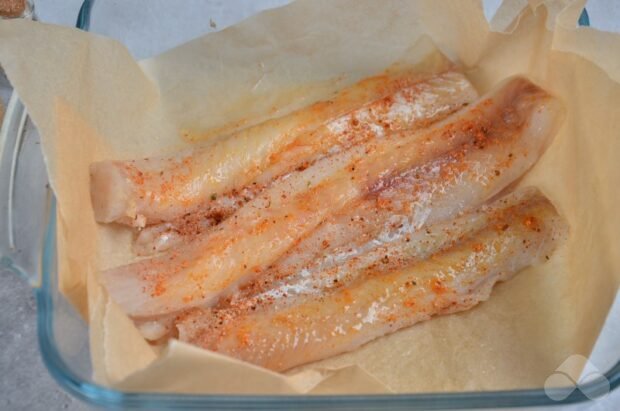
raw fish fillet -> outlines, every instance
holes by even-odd
[[[473,223],[475,229],[484,222],[483,227],[460,238],[454,237],[456,244],[446,249],[437,251],[425,260],[404,260],[387,272],[368,266],[356,281],[317,295],[290,296],[286,304],[272,303],[267,299],[255,301],[252,306],[215,308],[195,308],[179,316],[176,321],[180,340],[277,371],[283,371],[296,366],[353,350],[370,341],[435,316],[467,310],[489,297],[493,285],[499,281],[504,281],[526,267],[548,259],[560,240],[566,235],[566,226],[549,201],[536,191],[531,191],[514,205],[514,201],[500,202],[487,211],[489,215],[459,222],[465,226]]]
[[[417,127],[440,118],[475,100],[477,93],[463,74],[449,69],[445,63],[438,63],[421,72],[414,70],[404,73],[369,78],[341,92],[330,100],[321,102],[287,116],[269,121],[247,129],[214,143],[210,142],[172,155],[127,161],[103,161],[91,165],[91,198],[96,220],[103,223],[118,222],[138,227],[178,219],[175,224],[182,232],[183,216],[197,212],[204,218],[220,219],[222,215],[227,215],[275,178],[298,168],[307,166],[325,155],[339,151],[390,130]]]
[[[284,178],[291,172],[307,168],[318,160],[327,156],[333,156],[356,145],[382,137],[386,134],[399,130],[411,130],[429,125],[441,119],[477,98],[477,92],[460,72],[448,71],[408,85],[403,82],[403,87],[382,98],[326,123],[313,131],[301,134],[292,142],[279,151],[270,155],[265,168],[247,186],[238,186],[225,193],[214,192],[193,211],[183,208],[184,214],[169,221],[144,228],[139,232],[134,245],[134,251],[139,255],[147,255],[166,250],[184,241],[190,241],[195,237],[227,218],[243,205],[254,198],[277,179]]]
[[[484,156],[497,157],[498,165],[519,161],[524,163],[515,169],[524,172],[540,154],[545,144],[555,131],[562,111],[558,101],[524,78],[514,78],[474,104],[423,131],[399,130],[385,134],[382,138],[365,141],[333,155],[320,159],[306,169],[294,172],[274,182],[257,197],[245,204],[230,217],[189,243],[155,257],[104,272],[103,281],[112,298],[133,317],[148,317],[166,314],[196,306],[213,305],[221,295],[250,282],[292,247],[297,245],[332,216],[342,215],[341,210],[356,209],[361,213],[366,212],[363,207],[358,208],[360,199],[377,196],[380,204],[420,220],[414,224],[422,224],[433,214],[438,221],[493,195],[501,185],[487,184],[484,179],[472,185],[466,179],[488,178],[490,162],[482,160]],[[422,185],[449,182],[470,164],[458,160],[472,152],[480,152],[478,160],[484,167],[480,170],[473,169],[463,175],[464,180],[435,203],[422,204],[426,217],[415,215],[417,205],[406,193],[389,190],[407,179],[419,180],[414,170],[424,171],[425,177],[420,179]],[[506,177],[506,184],[518,176],[510,167],[492,170],[491,175],[499,180]],[[447,162],[448,166],[439,168],[443,171],[436,175],[432,169],[427,172],[423,168],[434,161]],[[339,246],[338,233],[328,233],[328,243]],[[382,226],[369,224],[371,237]],[[518,141],[515,152],[504,151]]]
[[[504,125],[487,125],[490,131],[483,141],[471,140],[427,163],[383,179],[368,193],[353,204],[330,216],[315,230],[293,247],[282,257],[267,267],[257,279],[243,287],[247,289],[265,289],[271,296],[302,292],[318,292],[335,281],[339,285],[353,274],[341,262],[356,258],[367,259],[372,252],[382,258],[391,254],[398,243],[407,240],[414,246],[420,241],[421,230],[431,230],[429,226],[478,207],[519,178],[536,162],[547,146],[552,133],[527,132],[510,134],[501,132]],[[553,122],[562,109],[550,102],[544,113],[555,113],[545,119],[537,116],[543,114],[535,112],[531,118],[523,117],[517,121],[529,121],[548,130],[552,130],[553,124],[544,124],[547,120]],[[245,294],[231,290],[241,302]],[[515,87],[525,87],[528,83],[514,82]],[[505,121],[500,115],[497,121]]]

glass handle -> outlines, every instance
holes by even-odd
[[[50,194],[37,131],[30,121],[23,105],[14,91],[10,99],[0,131],[0,266],[21,275],[34,286],[38,286],[40,282],[41,254],[43,239],[50,202]]]

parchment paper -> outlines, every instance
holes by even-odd
[[[490,27],[478,1],[441,2],[431,1],[305,0],[255,16],[226,30],[200,38],[154,58],[136,63],[120,43],[75,30],[22,21],[0,22],[0,61],[41,133],[51,183],[58,199],[58,257],[61,289],[90,322],[92,356],[96,381],[129,390],[215,393],[353,393],[507,389],[542,386],[546,378],[571,354],[589,355],[620,282],[620,214],[615,211],[619,198],[620,164],[615,159],[620,150],[620,36],[575,26],[584,1],[505,1]],[[130,233],[122,229],[95,225],[88,195],[88,165],[95,160],[138,157],[180,148],[193,139],[212,138],[311,103],[360,78],[380,72],[396,61],[418,57],[420,48],[428,48],[427,35],[444,53],[463,65],[481,93],[511,74],[525,74],[563,100],[568,112],[565,123],[546,154],[521,183],[538,185],[552,200],[571,225],[570,239],[546,264],[523,272],[507,283],[497,285],[489,301],[468,312],[435,319],[370,343],[358,350],[280,375],[177,342],[162,350],[149,347],[123,312],[109,300],[97,281],[98,270],[120,264],[129,258]]]

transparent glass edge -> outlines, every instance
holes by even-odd
[[[83,401],[96,406],[147,409],[203,408],[207,406],[216,408],[259,409],[287,408],[294,405],[296,409],[327,407],[331,409],[409,409],[461,409],[503,407],[514,407],[573,404],[590,400],[583,392],[588,392],[590,397],[605,393],[608,386],[612,391],[620,385],[620,360],[602,376],[581,386],[579,390],[568,387],[549,390],[534,389],[476,392],[369,395],[284,396],[230,395],[203,395],[124,392],[83,381],[71,371],[56,348],[53,331],[53,302],[51,295],[53,285],[52,276],[56,266],[56,200],[52,194],[41,265],[42,271],[41,287],[35,289],[38,313],[37,322],[39,344],[44,362],[53,378],[68,392]],[[90,20],[90,12],[95,0],[84,0],[75,26],[87,30]],[[588,16],[585,8],[579,20],[580,25],[589,26]],[[559,394],[555,398],[566,397],[559,401],[552,400],[547,393]]]
[[[569,404],[589,400],[582,392],[587,392],[590,397],[605,394],[608,386],[613,391],[620,383],[620,361],[602,377],[582,386],[580,391],[570,387],[548,390],[538,389],[450,393],[393,394],[381,395],[345,395],[311,396],[288,395],[284,396],[264,395],[249,395],[245,396],[227,395],[162,394],[156,393],[123,392],[84,381],[74,374],[65,362],[56,347],[53,331],[53,302],[51,295],[54,286],[53,275],[55,264],[56,201],[52,198],[48,226],[46,232],[46,244],[43,254],[43,280],[40,288],[36,290],[36,296],[38,312],[38,332],[39,344],[45,365],[58,383],[71,394],[84,401],[95,406],[168,409],[213,407],[266,409],[287,408],[293,405],[298,409],[306,408],[329,407],[333,409],[397,409],[401,408],[416,409],[432,409],[511,407]],[[547,394],[556,394],[553,398],[566,397],[563,401],[554,401]]]
[[[3,215],[4,223],[0,223],[3,227],[2,239],[0,241],[0,267],[10,270],[27,279],[27,275],[15,265],[9,251],[13,240],[13,229],[11,197],[14,187],[14,171],[15,167],[14,154],[19,132],[14,132],[20,127],[14,124],[20,122],[24,109],[16,93],[12,91],[0,128],[0,168],[3,174],[6,173],[8,178],[3,177],[0,183],[0,200],[6,208],[6,214]]]

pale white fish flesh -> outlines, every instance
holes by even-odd
[[[319,295],[333,288],[343,287],[369,270],[376,274],[390,271],[414,261],[424,259],[440,250],[451,246],[464,237],[482,229],[498,211],[527,201],[538,194],[537,190],[530,188],[512,193],[489,205],[484,205],[479,209],[453,219],[443,221],[427,226],[422,230],[401,230],[388,241],[378,245],[370,241],[351,252],[339,254],[338,250],[333,251],[316,262],[287,277],[280,277],[274,266],[259,275],[257,279],[226,296],[222,296],[215,306],[218,310],[225,308],[247,309],[259,305],[273,305],[279,307],[292,303],[301,295]],[[163,316],[139,319],[135,321],[138,328],[147,340],[156,341],[174,334],[174,321],[182,313],[174,313]]]
[[[517,94],[529,89],[520,96],[519,104],[507,105],[506,109],[510,114],[500,113],[490,122],[484,125],[485,133],[445,154],[402,173],[379,180],[375,188],[351,205],[327,218],[322,224],[279,259],[265,268],[257,279],[244,286],[253,290],[260,288],[267,290],[272,296],[303,292],[320,292],[321,286],[337,280],[341,286],[346,272],[341,263],[357,256],[367,254],[370,249],[389,249],[393,242],[400,241],[429,226],[479,206],[520,177],[538,160],[552,137],[562,113],[559,102],[538,88],[530,88],[531,83],[517,80],[511,84]],[[245,298],[243,293],[238,293],[233,289],[228,291],[240,301]],[[337,271],[332,278],[330,269]]]
[[[331,99],[317,103],[287,116],[265,122],[214,142],[209,142],[171,155],[126,161],[104,161],[91,164],[91,198],[96,220],[103,223],[118,222],[139,227],[177,218],[187,213],[210,207],[210,199],[214,196],[229,195],[251,184],[265,171],[270,176],[267,181],[280,174],[315,160],[333,147],[347,143],[354,128],[374,133],[382,132],[377,124],[397,128],[415,124],[452,111],[474,100],[478,94],[462,74],[450,70],[445,62],[439,62],[419,72],[413,70],[395,75],[382,75],[366,79],[344,90]],[[369,118],[350,117],[352,124],[340,124],[347,114],[357,109]],[[379,115],[380,119],[373,119],[373,113]],[[354,118],[361,123],[355,126]]]
[[[318,296],[335,288],[343,288],[370,270],[375,274],[389,271],[426,258],[442,249],[452,246],[463,238],[483,228],[502,210],[525,203],[540,194],[534,187],[518,190],[468,213],[416,229],[412,227],[394,226],[394,231],[387,241],[371,240],[356,246],[328,251],[326,255],[317,254],[316,259],[306,266],[291,273],[278,268],[278,261],[239,290],[231,290],[227,295],[223,295],[215,305],[219,309],[246,309],[260,305],[273,305],[278,308],[289,305],[301,296],[314,295]],[[146,339],[152,341],[160,340],[162,337],[174,335],[173,322],[181,313],[175,313],[163,316],[137,320],[136,324]]]
[[[548,259],[562,238],[566,236],[566,226],[549,201],[537,194],[523,203],[494,212],[484,228],[448,249],[437,252],[429,258],[388,272],[375,273],[369,269],[364,277],[349,285],[318,296],[306,296],[295,298],[291,304],[281,307],[266,304],[244,309],[195,308],[179,316],[176,321],[180,340],[276,371],[282,371],[304,364],[356,349],[367,342],[438,315],[464,311],[487,299],[495,282],[506,280],[524,268]]]
[[[164,223],[145,228],[138,233],[133,250],[139,255],[147,255],[166,250],[184,241],[188,241],[230,216],[241,206],[254,198],[264,189],[280,178],[285,178],[289,172],[303,170],[323,157],[335,155],[354,146],[383,136],[394,131],[417,128],[430,125],[476,99],[478,94],[462,73],[449,71],[412,83],[404,81],[401,88],[394,89],[390,94],[328,122],[309,132],[299,134],[292,142],[270,156],[260,173],[246,186],[237,186],[224,194],[214,192],[197,207],[185,210],[184,214]]]
[[[132,316],[148,316],[163,314],[189,306],[209,303],[221,291],[256,274],[260,267],[272,261],[284,252],[298,239],[318,225],[330,213],[343,207],[372,185],[373,177],[405,164],[426,160],[457,143],[464,135],[446,134],[444,139],[425,139],[414,135],[396,135],[378,142],[357,146],[336,156],[326,158],[306,169],[277,182],[255,199],[242,206],[234,215],[192,242],[156,257],[104,272],[102,279],[113,299]]]
[[[488,132],[502,123],[502,135],[508,128],[518,132],[533,132],[545,136],[552,133],[560,110],[556,100],[525,79],[515,78],[475,104],[420,133],[401,131],[386,134],[384,138],[363,143],[330,157],[318,161],[307,169],[290,174],[288,178],[276,182],[259,196],[242,207],[231,217],[191,243],[159,256],[104,272],[103,281],[112,298],[134,317],[161,315],[190,307],[213,304],[222,291],[235,288],[251,280],[330,215],[336,213],[365,194],[375,191],[384,179],[425,163],[434,158],[472,141],[484,146]],[[531,113],[523,122],[519,114],[524,110]]]

